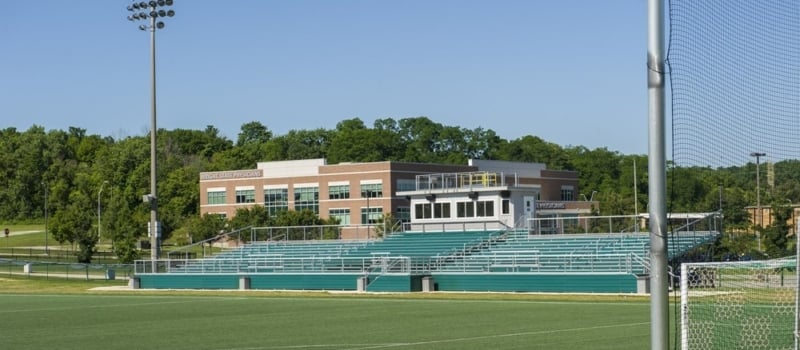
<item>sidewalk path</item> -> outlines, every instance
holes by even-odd
[[[19,231],[15,231],[11,230],[9,236],[14,236],[30,234],[35,233],[39,233],[44,231],[42,230],[37,230]],[[0,232],[1,235],[3,233],[1,232]]]

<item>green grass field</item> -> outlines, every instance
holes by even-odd
[[[86,292],[91,287],[120,284],[116,282],[83,282],[0,278],[0,349],[207,349],[212,350],[299,349],[641,349],[649,347],[649,305],[646,299],[624,300],[620,297],[586,297],[573,301],[529,295],[479,294],[455,294],[347,295],[316,293],[207,292]]]

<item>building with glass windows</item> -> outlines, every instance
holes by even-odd
[[[200,214],[211,213],[232,217],[238,208],[262,204],[272,216],[281,211],[309,209],[323,218],[337,218],[341,225],[364,225],[379,222],[383,215],[390,214],[404,223],[433,225],[463,222],[501,222],[513,227],[524,216],[573,216],[589,214],[593,203],[578,200],[578,172],[547,170],[545,164],[481,160],[470,160],[467,165],[430,164],[385,161],[381,162],[328,164],[324,158],[286,161],[260,162],[255,169],[209,172],[200,172]]]

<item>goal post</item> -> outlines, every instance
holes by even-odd
[[[681,346],[682,350],[719,349],[797,349],[797,294],[798,278],[795,258],[764,261],[730,262],[720,263],[683,263],[680,270],[681,310]]]

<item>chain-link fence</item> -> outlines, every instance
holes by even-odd
[[[0,258],[0,275],[7,275],[52,278],[81,279],[90,280],[104,280],[127,279],[133,276],[133,265],[129,264],[95,264],[67,263]]]

